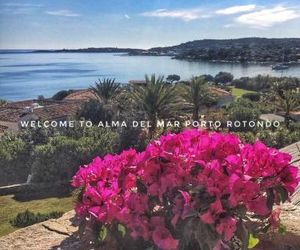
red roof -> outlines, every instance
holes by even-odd
[[[223,89],[215,87],[210,87],[210,89],[211,91],[219,96],[230,96],[233,95],[229,92]]]
[[[49,106],[44,106],[46,107],[34,109],[32,113],[36,115],[41,120],[54,120],[62,118],[70,117],[76,115],[77,112],[80,108],[80,104],[79,103],[71,102],[69,103],[62,103]]]
[[[31,100],[24,101],[11,103],[4,106],[0,107],[0,121],[15,122],[19,122],[22,117],[29,114],[34,114],[41,120],[52,120],[69,117],[74,116],[81,106],[81,102],[71,101],[45,101],[39,102],[40,107],[34,108],[30,111],[24,109],[27,107],[31,107],[37,101]]]
[[[70,94],[63,99],[67,101],[70,100],[87,101],[89,101],[91,99],[95,99],[97,98],[94,93],[90,90],[86,89],[82,90],[79,90],[75,92]]]
[[[18,122],[19,121],[21,116],[25,113],[25,109],[9,108],[4,107],[6,108],[0,108],[0,121],[14,122]]]

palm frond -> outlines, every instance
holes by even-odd
[[[145,77],[146,84],[141,86],[134,86],[132,93],[132,98],[136,105],[138,107],[145,112],[146,116],[150,119],[157,119],[155,118],[163,119],[172,116],[177,99],[175,87],[165,84],[163,76],[158,76],[157,78],[154,74],[149,77],[147,74]]]
[[[98,79],[94,86],[91,86],[90,89],[99,99],[106,103],[107,103],[117,97],[120,92],[121,87],[120,89],[121,84],[115,82],[115,79],[109,78],[106,78],[102,79]]]

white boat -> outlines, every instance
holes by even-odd
[[[288,65],[284,64],[277,64],[272,66],[272,70],[286,70],[290,67]]]

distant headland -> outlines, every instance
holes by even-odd
[[[300,63],[300,38],[268,38],[248,37],[250,38],[226,39],[207,39],[191,41],[177,45],[164,47],[158,47],[147,49],[121,48],[114,47],[70,49],[50,50],[34,50],[33,53],[116,53],[126,53],[132,56],[170,56],[176,59],[191,60],[215,61],[249,63]]]

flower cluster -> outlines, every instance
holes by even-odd
[[[242,144],[236,135],[196,130],[185,130],[178,134],[167,134],[149,144],[145,151],[138,153],[134,150],[127,150],[118,155],[107,155],[102,159],[97,157],[89,165],[82,167],[73,178],[72,186],[83,188],[82,198],[76,207],[76,213],[83,217],[90,216],[103,225],[110,225],[116,222],[124,225],[133,239],[142,238],[155,244],[159,249],[166,250],[177,249],[180,238],[178,226],[183,224],[187,219],[192,218],[212,227],[222,243],[230,240],[236,232],[238,224],[246,213],[263,217],[275,226],[278,224],[278,211],[273,210],[273,204],[279,204],[287,199],[295,190],[298,184],[297,168],[289,164],[291,159],[289,155],[267,147],[259,141],[253,144]]]

